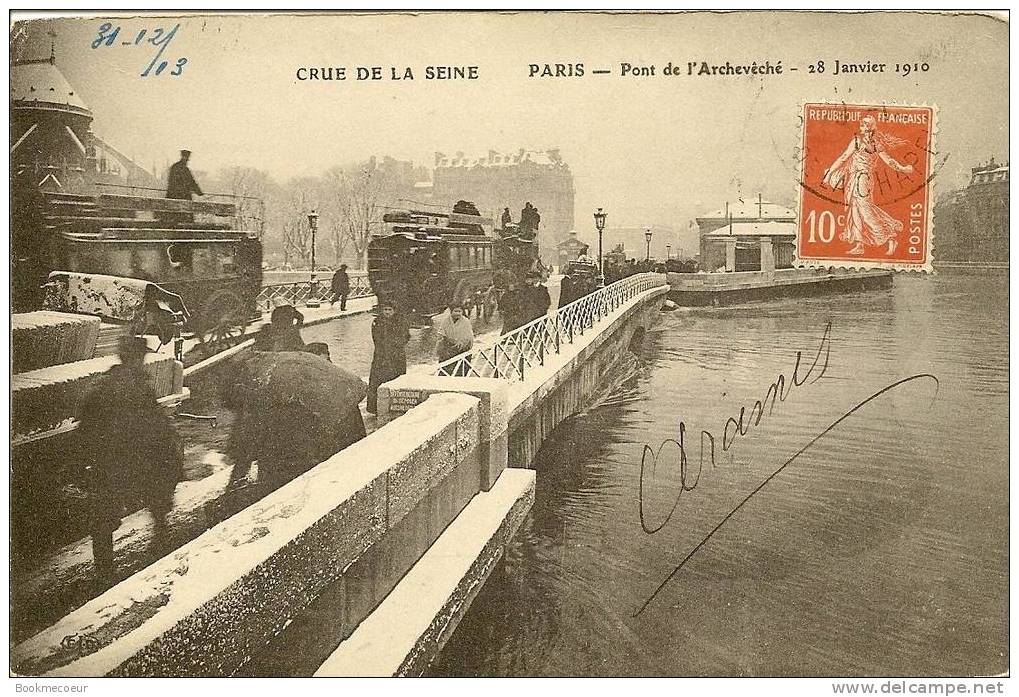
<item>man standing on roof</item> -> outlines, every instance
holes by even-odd
[[[192,200],[192,194],[204,195],[188,166],[188,162],[191,154],[189,150],[181,150],[179,160],[169,168],[166,198]]]

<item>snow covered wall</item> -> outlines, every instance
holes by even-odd
[[[446,394],[435,396],[167,556],[129,578],[13,649],[10,663],[15,674],[62,676],[207,676],[263,673],[266,666],[279,667],[274,648],[319,613],[322,597],[339,609],[339,620],[322,639],[323,645],[298,658],[312,663],[274,670],[274,674],[310,674],[391,590],[481,488],[479,399],[464,394]]]

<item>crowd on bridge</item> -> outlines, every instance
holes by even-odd
[[[416,308],[398,298],[380,297],[371,329],[373,352],[368,382],[332,363],[327,343],[306,343],[302,336],[303,314],[290,304],[274,308],[267,323],[255,333],[251,348],[224,365],[220,393],[223,403],[235,413],[224,452],[232,465],[225,497],[253,483],[266,492],[283,485],[367,434],[359,405],[365,399],[367,413],[378,413],[378,387],[406,373],[409,318]],[[97,582],[104,587],[118,579],[112,537],[126,513],[146,507],[155,521],[154,551],[160,556],[171,550],[167,521],[176,486],[184,477],[183,445],[170,412],[159,405],[143,368],[148,347],[142,337],[129,336],[119,344],[120,363],[108,372],[84,401],[79,417],[83,437],[81,455],[89,486],[90,526]],[[492,287],[505,335],[547,314],[552,300],[539,270],[533,269]],[[440,365],[471,351],[476,337],[469,313],[481,305],[452,303],[436,321],[435,357]],[[166,197],[188,200],[203,193],[188,167],[189,152],[185,151],[170,170]],[[515,226],[507,209],[503,215],[503,229],[526,239],[535,238],[540,222],[540,213],[528,202]],[[345,312],[351,284],[346,265],[341,265],[330,282],[330,302]],[[257,481],[251,476],[257,463]]]

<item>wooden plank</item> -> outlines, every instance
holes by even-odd
[[[103,208],[111,210],[152,211],[185,212],[203,213],[221,216],[235,216],[237,207],[231,203],[222,203],[207,201],[193,201],[176,199],[132,196],[109,194],[99,195],[99,203]]]
[[[97,228],[101,227],[114,228],[151,228],[167,221],[149,220],[131,217],[125,217],[77,215],[47,215],[46,220],[54,226],[65,226],[76,223],[91,225]],[[231,226],[229,222],[194,222],[189,224],[187,229],[198,230],[229,230]]]
[[[494,226],[494,219],[483,216],[454,212],[447,213],[443,212],[424,211],[412,209],[403,213],[416,217],[443,218],[452,223],[471,224]],[[392,217],[399,217],[398,213]]]
[[[246,231],[242,231],[217,228],[213,229],[193,228],[161,228],[151,227],[142,229],[119,227],[103,227],[101,231],[103,239],[141,240],[146,241],[160,238],[184,241],[192,240],[197,241],[211,241],[215,239],[242,239],[254,234]]]

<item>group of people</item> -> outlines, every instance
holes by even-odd
[[[528,271],[525,276],[525,281],[522,286],[512,282],[498,300],[499,311],[503,319],[502,333],[506,334],[546,314],[551,306],[551,299],[547,288],[541,282],[541,274],[536,271]]]
[[[391,299],[381,299],[378,306],[378,312],[372,324],[372,336],[374,348],[369,378],[366,407],[368,412],[375,414],[378,410],[377,396],[379,387],[407,372],[406,346],[410,338],[408,321]],[[458,304],[451,304],[444,315],[438,321],[437,330],[436,354],[440,364],[471,349],[474,342],[474,330],[465,308]]]
[[[598,280],[597,273],[583,273],[579,271],[566,272],[563,276],[560,282],[559,308],[561,308],[597,290],[598,286]]]
[[[605,283],[608,284],[638,273],[655,272],[664,272],[664,263],[654,260],[637,260],[632,258],[619,262],[606,262],[604,271],[605,275]]]
[[[519,223],[516,226],[517,233],[523,239],[533,240],[538,231],[541,217],[537,209],[530,202],[526,202],[525,206],[521,211]],[[505,207],[501,217],[501,227],[504,235],[510,233],[504,232],[513,228],[512,216],[508,207]]]
[[[92,502],[89,524],[97,579],[107,585],[115,578],[113,536],[125,511],[137,506],[147,508],[155,520],[154,546],[159,553],[169,552],[167,517],[172,508],[175,488],[184,475],[183,446],[169,413],[160,406],[143,367],[148,349],[143,338],[130,336],[119,342],[120,364],[112,368],[85,399],[79,414],[82,454]],[[406,348],[410,338],[408,321],[392,299],[382,298],[372,325],[373,354],[367,390],[367,411],[377,413],[379,386],[407,372]],[[329,349],[325,343],[305,343],[300,332],[305,317],[295,308],[287,304],[273,310],[269,323],[256,333],[253,350],[264,357],[279,352],[312,353],[329,360]],[[546,314],[552,302],[538,272],[530,272],[522,286],[512,285],[501,296],[498,306],[503,317],[503,334]],[[454,303],[437,323],[436,355],[440,364],[471,350],[474,344],[474,328],[463,306]],[[191,152],[182,150],[180,160],[170,168],[166,198],[188,200],[203,193],[188,167]],[[341,265],[331,280],[331,305],[338,301],[343,312],[352,287],[346,265]],[[252,441],[242,427],[248,413],[263,418],[275,418],[256,404],[240,405],[233,441]],[[534,236],[541,218],[529,202],[521,213],[520,234]],[[236,461],[231,483],[248,471],[260,454],[251,451]],[[362,422],[354,438],[365,436]]]

